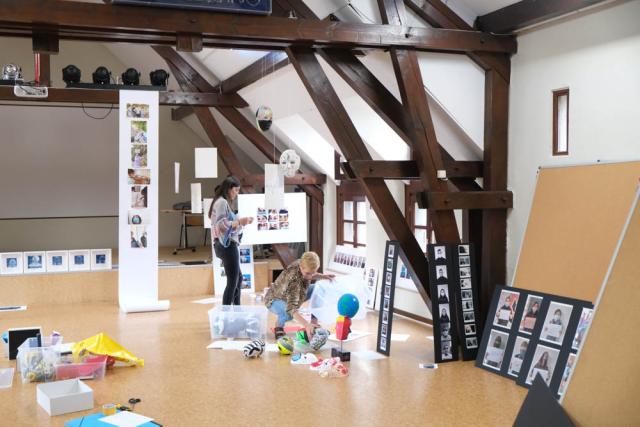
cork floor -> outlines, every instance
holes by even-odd
[[[61,332],[67,341],[81,340],[102,331],[109,335],[137,356],[146,360],[144,368],[117,368],[108,372],[102,381],[86,381],[94,391],[95,407],[93,411],[50,417],[36,402],[36,384],[22,384],[17,373],[11,389],[0,389],[0,426],[62,426],[64,421],[95,412],[105,403],[126,403],[132,396],[142,399],[135,412],[152,417],[164,426],[238,426],[253,425],[286,426],[511,426],[527,391],[511,381],[474,367],[473,362],[455,362],[441,365],[437,370],[418,369],[418,363],[433,363],[433,342],[425,338],[432,333],[429,327],[397,317],[394,321],[394,333],[411,334],[407,342],[392,342],[391,357],[376,361],[353,360],[350,364],[350,377],[325,380],[304,366],[291,366],[289,357],[269,352],[259,360],[245,360],[240,351],[206,350],[210,340],[207,311],[212,306],[189,303],[196,297],[172,299],[172,308],[169,312],[146,313],[123,315],[114,304],[98,303],[79,305],[32,306],[25,312],[0,313],[0,331],[11,327],[42,326],[47,334],[53,329]],[[375,338],[374,334],[345,345],[348,350],[375,349]],[[355,322],[354,329],[374,332],[377,325],[377,314],[369,313],[366,320]],[[16,366],[14,362],[0,357],[0,367]],[[322,350],[325,357],[330,350]]]

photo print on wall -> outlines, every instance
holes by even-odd
[[[143,121],[131,120],[131,144],[147,144],[148,140],[147,139],[147,129],[148,121]]]
[[[137,169],[130,168],[128,171],[128,185],[149,185],[151,182],[151,178],[150,180],[151,173],[150,169]]]
[[[126,108],[126,116],[129,118],[142,118],[149,119],[149,105],[140,103],[127,103]]]

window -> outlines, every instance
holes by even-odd
[[[367,230],[366,219],[367,218],[366,199],[364,192],[359,183],[347,181],[343,181],[338,188],[337,197],[337,244],[353,247],[366,247]]]
[[[414,183],[413,183],[405,188],[405,216],[423,252],[426,254],[427,250],[427,244],[434,243],[433,229],[430,221],[428,217],[426,209],[420,209],[416,201],[416,196],[420,188]]]
[[[553,91],[553,155],[556,156],[569,154],[568,144],[569,128],[569,89],[558,90]]]

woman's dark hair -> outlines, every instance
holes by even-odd
[[[222,183],[215,188],[214,195],[214,200],[211,206],[209,213],[209,217],[211,217],[213,213],[213,206],[216,200],[221,197],[225,198],[228,201],[229,190],[236,187],[240,187],[241,185],[240,181],[230,174]]]

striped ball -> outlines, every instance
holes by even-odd
[[[265,342],[260,339],[256,339],[246,345],[243,350],[244,356],[247,358],[257,358],[261,356],[264,352],[265,348]]]

